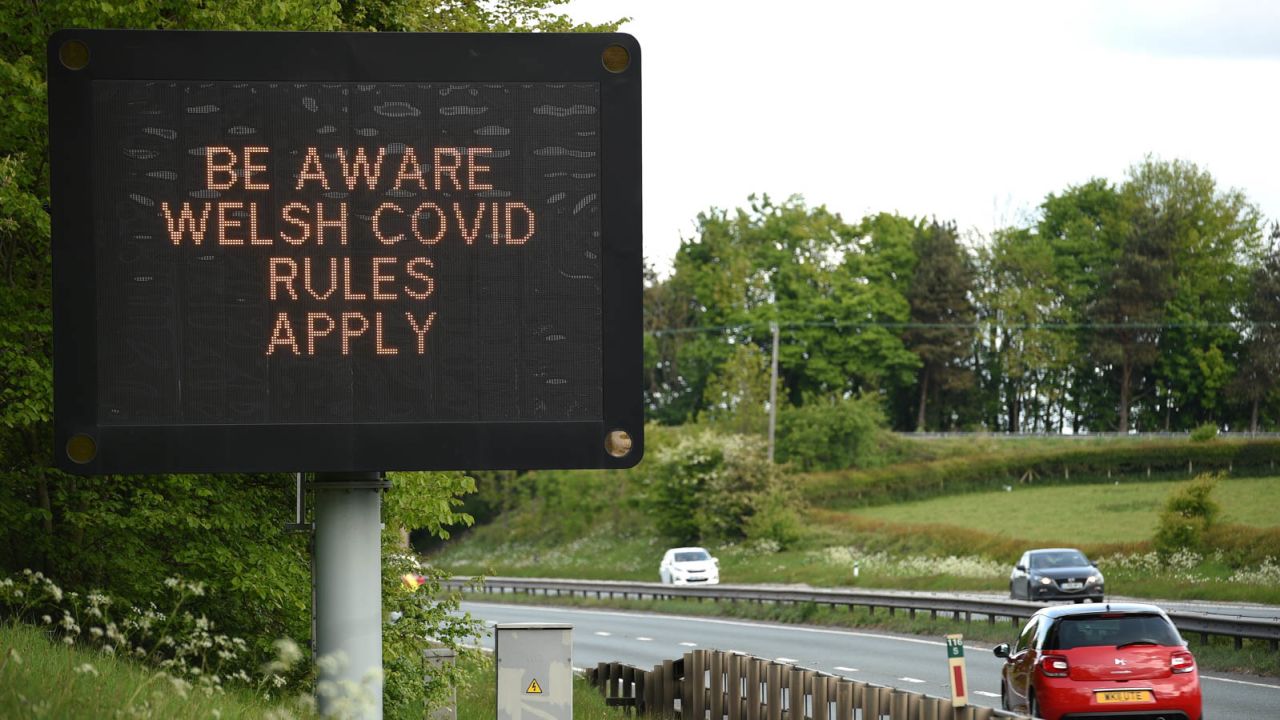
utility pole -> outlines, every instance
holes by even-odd
[[[771,322],[770,327],[772,335],[772,351],[769,407],[768,438],[768,459],[771,465],[774,461],[777,406],[778,359],[779,345],[779,327],[777,322]]]

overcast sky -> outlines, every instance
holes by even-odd
[[[633,19],[621,28],[637,37],[643,54],[645,255],[664,273],[682,238],[694,236],[696,214],[710,207],[735,208],[756,192],[782,198],[797,193],[854,221],[869,212],[890,211],[957,221],[962,229],[981,233],[1031,217],[1044,195],[1100,175],[1117,181],[1146,154],[1192,161],[1213,173],[1220,185],[1241,188],[1269,219],[1280,215],[1280,3],[1272,0],[940,1],[573,0],[566,11],[577,20]]]

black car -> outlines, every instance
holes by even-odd
[[[1014,599],[1039,600],[1071,600],[1078,603],[1087,600],[1101,602],[1105,595],[1103,574],[1079,550],[1070,548],[1033,549],[1023,554],[1015,566],[1010,577],[1010,597]]]

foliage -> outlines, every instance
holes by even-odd
[[[1161,516],[1153,542],[1158,553],[1165,559],[1181,551],[1196,551],[1203,549],[1205,535],[1213,526],[1221,507],[1210,497],[1219,480],[1214,476],[1202,475],[1171,492]]]
[[[0,558],[4,570],[14,572],[29,566],[59,579],[68,591],[107,590],[122,603],[144,604],[169,575],[180,574],[209,588],[207,595],[192,599],[190,607],[224,629],[253,640],[253,651],[263,658],[271,652],[271,640],[282,637],[305,638],[308,634],[309,587],[305,537],[286,534],[281,526],[288,516],[290,482],[277,476],[251,475],[69,478],[47,470],[9,470],[0,484],[0,543],[11,549]]]
[[[924,431],[927,423],[927,401],[931,391],[935,395],[965,389],[973,383],[973,374],[966,361],[971,341],[975,310],[970,299],[977,279],[972,258],[960,244],[956,226],[935,221],[916,236],[913,249],[918,261],[906,295],[911,307],[911,323],[904,334],[905,345],[921,359],[915,430]],[[940,417],[934,426],[955,427],[954,418]]]
[[[824,401],[811,401],[798,407],[783,409],[779,414],[777,460],[805,471],[868,467],[877,449],[877,441],[885,422],[878,397],[865,394],[857,397],[835,398]]]
[[[438,707],[446,701],[450,690],[461,680],[456,665],[432,669],[425,664],[423,651],[428,645],[451,648],[457,655],[467,652],[466,646],[481,630],[481,624],[467,613],[460,612],[458,594],[443,592],[440,582],[447,574],[434,567],[425,565],[414,555],[399,553],[384,553],[382,594],[388,617],[393,620],[383,626],[384,715],[390,718],[421,718],[425,707]],[[421,579],[422,585],[411,587],[403,579],[407,575]],[[424,683],[423,678],[429,675],[432,681]]]
[[[1189,465],[1197,469],[1225,470],[1229,467],[1236,473],[1266,474],[1280,458],[1280,442],[1270,441],[1199,443],[1153,441],[1134,444],[1061,446],[1036,451],[995,453],[979,458],[960,456],[859,471],[850,470],[810,474],[800,479],[799,487],[806,500],[813,506],[842,509],[873,506],[971,491],[999,489],[1006,485],[1097,482],[1110,479],[1108,475],[1142,477],[1149,470],[1154,473],[1186,472]]]
[[[731,356],[724,362],[719,372],[711,377],[704,392],[705,418],[710,425],[724,432],[743,434],[761,434],[766,432],[770,378],[768,357],[763,349],[754,345],[736,345]]]
[[[699,216],[697,234],[682,241],[669,278],[661,279],[650,269],[645,290],[646,397],[651,418],[666,424],[684,423],[724,404],[725,388],[708,383],[740,378],[746,348],[768,354],[770,322],[781,326],[780,373],[783,396],[791,406],[869,391],[884,397],[887,421],[893,429],[979,429],[1023,432],[1191,430],[1207,421],[1231,430],[1274,428],[1280,420],[1277,278],[1280,274],[1280,223],[1264,240],[1261,216],[1241,190],[1221,187],[1209,173],[1191,162],[1148,157],[1132,165],[1118,184],[1098,177],[1047,195],[1033,217],[983,238],[971,233],[962,238],[954,224],[878,213],[852,224],[795,196],[781,203],[753,196],[738,210],[711,209]]]
[[[1189,439],[1193,442],[1206,442],[1217,438],[1219,433],[1217,426],[1211,423],[1206,423],[1193,430],[1189,435]]]
[[[221,697],[229,690],[248,690],[267,699],[284,698],[297,691],[304,676],[296,665],[303,655],[295,642],[285,639],[274,642],[274,660],[261,666],[246,640],[224,634],[204,615],[189,609],[207,592],[204,584],[171,577],[153,591],[154,601],[138,606],[99,592],[81,593],[66,591],[43,573],[28,571],[0,580],[0,608],[12,630],[20,623],[39,626],[49,638],[67,646],[80,646],[95,649],[105,658],[123,658],[151,666],[152,677],[140,686],[117,710],[125,715],[151,716],[152,693],[140,694],[152,682],[184,699],[193,694],[205,698]],[[98,673],[90,663],[84,672]],[[14,705],[31,705],[28,700]]]
[[[788,515],[794,512],[791,497],[776,466],[769,464],[759,438],[737,435],[720,435],[707,429],[686,434],[672,446],[655,451],[646,465],[643,504],[661,534],[680,542],[708,542],[747,538],[773,541],[781,544],[794,543],[798,538],[794,523]]]
[[[878,389],[889,383],[908,381],[918,363],[896,334],[881,324],[906,322],[910,307],[894,280],[914,264],[910,242],[916,230],[909,220],[887,216],[861,226],[850,225],[824,207],[810,208],[797,196],[780,203],[752,196],[748,207],[732,213],[714,208],[698,216],[698,236],[683,241],[675,256],[673,274],[661,282],[651,273],[645,293],[646,326],[651,335],[646,347],[646,395],[652,418],[671,425],[696,418],[710,407],[725,402],[725,389],[718,386],[708,392],[709,382],[759,376],[744,372],[745,358],[770,354],[772,321],[780,324],[779,403],[801,404],[805,397],[822,397]]]
[[[1244,317],[1252,319],[1253,325],[1245,330],[1239,367],[1229,386],[1229,393],[1247,404],[1249,411],[1248,429],[1253,433],[1259,429],[1260,413],[1265,413],[1269,407],[1274,413],[1271,418],[1273,425],[1280,416],[1276,411],[1280,397],[1280,222],[1272,226],[1270,244],[1250,278],[1251,291],[1245,300]]]
[[[256,689],[220,677],[220,690],[209,695],[185,681],[128,659],[81,646],[70,646],[51,640],[48,631],[21,624],[0,624],[0,703],[5,717],[17,720],[56,718],[67,720],[96,720],[119,717],[164,720],[206,720],[211,717],[233,720],[270,717],[279,720],[315,717],[307,695],[291,696],[274,692],[268,700]]]

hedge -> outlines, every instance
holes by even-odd
[[[871,470],[849,470],[799,475],[800,491],[811,504],[832,509],[850,509],[965,492],[996,489],[1004,485],[1027,484],[1052,484],[1096,482],[1136,476],[1166,479],[1169,475],[1220,471],[1238,475],[1265,475],[1275,472],[1280,460],[1280,441],[1217,441],[1193,444],[1183,441],[1157,442],[1118,446],[1114,445],[1071,447],[1031,452],[1010,452],[980,457],[954,457],[925,462],[895,465]]]

